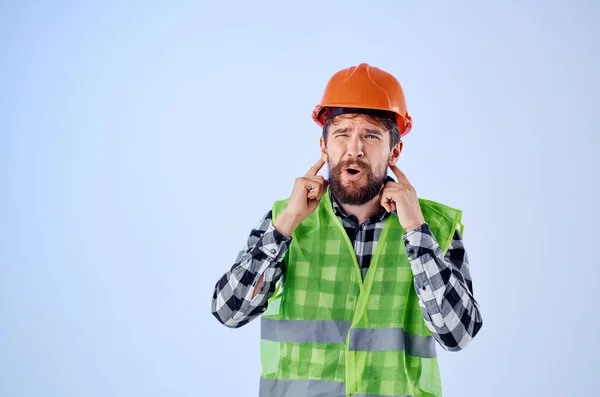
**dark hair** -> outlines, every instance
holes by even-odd
[[[399,129],[395,121],[389,118],[384,117],[380,117],[367,114],[361,114],[355,113],[353,114],[345,114],[344,116],[348,118],[354,118],[358,116],[362,116],[371,122],[377,125],[381,128],[390,133],[390,149],[392,149],[395,145],[401,141],[401,137]],[[326,145],[327,142],[327,133],[329,126],[337,124],[336,117],[326,119],[322,131],[322,135]]]

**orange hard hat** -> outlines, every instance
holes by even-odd
[[[403,89],[397,79],[389,73],[362,62],[360,65],[341,70],[334,74],[330,79],[326,87],[320,104],[316,106],[312,113],[313,120],[322,128],[329,108],[345,108],[392,112],[400,131],[401,136],[408,134],[412,127],[412,119],[407,110]]]

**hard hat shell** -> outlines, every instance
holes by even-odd
[[[351,108],[381,110],[393,112],[396,116],[396,120],[401,136],[408,134],[412,127],[412,119],[407,110],[403,89],[397,79],[389,73],[365,63],[357,65],[336,72],[329,80],[322,97],[321,103],[316,106],[312,113],[313,119],[319,126],[323,126],[327,108]]]

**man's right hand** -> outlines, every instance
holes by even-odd
[[[325,163],[321,158],[317,163],[313,165],[305,175],[296,179],[294,185],[293,190],[286,208],[277,218],[274,227],[282,234],[289,237],[300,223],[307,217],[312,214],[319,204],[320,200],[327,191],[328,182],[321,176],[316,175]]]

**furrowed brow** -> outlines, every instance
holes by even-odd
[[[335,129],[332,133],[332,135],[343,133],[346,133],[350,131],[350,128],[346,127],[347,128],[341,128]]]

